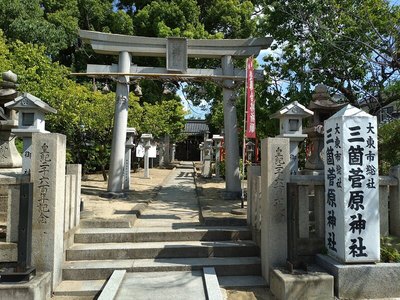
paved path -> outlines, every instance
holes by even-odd
[[[135,223],[134,227],[160,227],[176,229],[200,225],[199,220],[199,207],[195,189],[193,163],[185,162],[171,172],[163,186],[156,197],[140,217]]]
[[[115,299],[120,300],[140,299],[141,300],[198,300],[207,299],[205,294],[203,280],[201,271],[191,271],[189,272],[154,272],[146,273],[146,276],[140,273],[127,273]]]
[[[134,227],[139,229],[157,230],[158,227],[163,230],[188,228],[200,225],[199,218],[199,209],[194,180],[194,172],[192,163],[186,162],[173,170],[164,183],[155,200],[152,201],[147,208],[135,223]],[[119,300],[132,299],[132,290],[136,299],[144,299],[155,300],[159,299],[170,300],[197,300],[206,299],[201,271],[192,271],[190,272],[160,272],[138,273],[127,273],[119,289],[116,299]]]

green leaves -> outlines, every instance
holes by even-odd
[[[383,125],[379,127],[378,136],[379,148],[380,170],[381,174],[387,174],[391,166],[395,166],[400,164],[400,148],[399,150],[400,136],[399,134],[400,130],[400,120],[395,120],[391,122]]]
[[[275,48],[281,51],[273,55],[279,58],[279,62],[270,59],[266,60],[266,70],[275,82],[288,81],[288,87],[287,93],[283,92],[283,97],[290,96],[292,101],[294,95],[304,93],[307,86],[312,89],[317,83],[323,83],[331,87],[331,92],[341,94],[350,102],[357,106],[360,101],[374,97],[383,105],[387,103],[384,93],[385,87],[395,81],[399,80],[399,70],[398,59],[393,56],[398,48],[399,33],[398,28],[400,16],[398,7],[391,7],[388,1],[383,0],[351,1],[328,0],[323,2],[315,1],[303,1],[263,1],[265,9],[265,17],[261,19],[260,26],[263,33],[272,35],[276,41]],[[278,90],[270,86],[270,90]]]

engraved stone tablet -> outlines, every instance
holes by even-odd
[[[167,38],[167,70],[173,72],[186,73],[188,64],[187,59],[187,39],[183,38]]]

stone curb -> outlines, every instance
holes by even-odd
[[[214,267],[204,267],[203,270],[203,275],[207,297],[208,300],[222,300],[223,298],[217,276]]]
[[[98,298],[96,299],[101,300],[110,300],[114,299],[118,292],[120,286],[124,278],[126,271],[127,270],[115,270],[112,274],[109,279],[105,285]]]

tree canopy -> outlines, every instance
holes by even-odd
[[[339,94],[341,98],[357,106],[363,103],[368,104],[373,113],[378,109],[398,98],[398,94],[388,93],[387,87],[398,83],[400,74],[399,40],[400,36],[400,10],[399,6],[392,6],[387,0],[377,0],[355,1],[349,0],[305,1],[273,1],[267,0],[262,2],[264,17],[260,19],[260,30],[273,36],[275,40],[274,48],[276,52],[265,57],[268,80],[269,98],[279,97],[285,100],[302,100],[303,103],[310,99],[310,92],[316,84],[322,83],[330,87],[332,93]]]
[[[288,1],[264,0],[65,0],[0,0],[0,71],[11,69],[19,75],[20,89],[32,93],[59,110],[59,114],[47,118],[51,130],[67,133],[68,137],[71,161],[81,162],[97,155],[99,161],[106,161],[112,124],[114,93],[104,94],[99,91],[93,91],[91,79],[68,77],[71,71],[84,71],[88,63],[108,64],[117,62],[117,57],[94,54],[90,46],[81,43],[78,38],[78,28],[123,34],[160,37],[175,36],[199,39],[244,38],[271,35],[275,42],[264,58],[266,80],[256,85],[256,96],[257,132],[259,137],[276,134],[276,122],[269,121],[269,116],[285,104],[296,100],[307,105],[316,84],[322,83],[328,86],[331,94],[343,101],[347,101],[357,106],[368,105],[373,113],[386,104],[399,99],[400,91],[399,75],[400,63],[399,41],[400,33],[400,7],[391,5],[388,0],[367,0],[363,1],[341,0],[312,1],[308,0]],[[132,95],[130,103],[129,124],[141,131],[151,131],[156,137],[168,134],[178,137],[184,122],[184,113],[175,89],[171,94],[163,93],[163,82],[140,79],[143,95],[140,99]],[[186,82],[183,92],[197,106],[205,100],[212,105],[209,119],[217,132],[223,127],[222,99],[222,87],[211,83],[197,82]],[[165,66],[165,58],[133,57],[133,62],[142,66]],[[208,68],[219,67],[221,62],[217,60],[189,59],[189,67]],[[241,86],[238,90],[238,114],[243,114],[244,90]],[[244,68],[244,59],[235,62],[237,67]],[[87,148],[75,148],[83,141]],[[114,84],[109,81],[109,85],[114,89]],[[97,147],[96,153],[89,152]],[[170,83],[178,87],[177,82]]]

